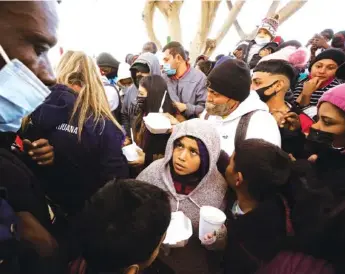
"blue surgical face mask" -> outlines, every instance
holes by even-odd
[[[37,77],[33,72],[17,59],[10,60],[0,45],[0,54],[7,64],[0,70],[0,132],[16,132],[20,129],[22,120],[24,117],[32,113],[45,99],[50,93],[50,91]]]
[[[115,77],[111,79],[109,79],[110,84],[114,85],[117,84],[118,78],[119,77]]]
[[[170,67],[172,66],[168,63],[169,64],[164,64],[163,67],[163,71],[169,76],[174,76],[176,74],[177,70]]]

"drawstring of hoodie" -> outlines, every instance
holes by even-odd
[[[191,197],[187,197],[191,200],[189,201],[193,201],[191,202],[193,203],[200,209],[201,208]]]
[[[201,207],[197,204],[199,203],[197,203],[190,197],[187,198],[200,209]],[[177,201],[177,206],[176,211],[179,211],[180,200],[178,198],[176,199]]]

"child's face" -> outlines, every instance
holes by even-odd
[[[265,48],[267,49],[263,49],[259,52],[259,56],[262,57],[266,56],[270,54],[271,54],[271,49],[269,49]]]
[[[269,39],[271,40],[272,38],[269,32],[265,29],[259,29],[259,30],[256,37],[264,39],[265,38]]]

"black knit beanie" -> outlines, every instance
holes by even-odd
[[[248,68],[247,64],[240,60],[232,59],[234,60],[228,60],[215,67],[208,76],[209,88],[229,98],[242,102],[248,97],[250,93],[251,79],[249,67]]]
[[[317,62],[321,60],[327,59],[331,59],[332,60],[338,64],[338,66],[342,65],[345,61],[345,54],[342,50],[333,48],[332,48],[324,51],[317,55],[315,59],[311,62],[309,67],[309,71],[311,71],[312,66]]]
[[[117,71],[120,63],[120,62],[115,59],[111,54],[107,53],[101,53],[97,58],[97,65],[101,67],[110,67],[116,69]]]

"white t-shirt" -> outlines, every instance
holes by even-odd
[[[112,111],[116,110],[119,105],[119,103],[120,99],[117,91],[114,86],[109,85],[109,82],[106,76],[102,76],[101,79],[103,83],[105,91],[110,107],[111,111]]]
[[[259,53],[260,49],[264,47],[264,46],[261,45],[261,46],[257,44],[253,44],[249,51],[247,61],[248,65],[249,64],[254,55]]]
[[[109,85],[105,86],[104,85],[106,95],[110,106],[111,111],[112,111],[116,110],[119,105],[119,96],[116,90],[113,86],[107,86]]]

